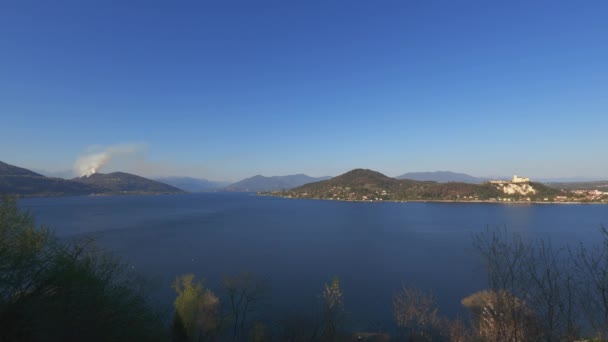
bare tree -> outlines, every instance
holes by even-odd
[[[524,242],[519,234],[507,234],[505,229],[491,230],[475,236],[474,244],[479,251],[487,265],[489,291],[477,299],[486,301],[483,307],[486,315],[492,316],[492,329],[496,330],[495,335],[506,341],[525,340],[541,340],[550,341],[571,340],[580,334],[579,303],[591,303],[590,298],[600,297],[603,290],[608,296],[608,284],[604,283],[608,278],[608,253],[600,249],[589,252],[581,246],[575,257],[572,252],[566,253],[564,248],[554,248],[549,240],[539,239],[533,242]],[[594,278],[598,286],[595,291],[582,291],[590,294],[584,299],[578,295],[583,287],[588,287],[585,277]],[[467,305],[471,309],[473,304],[471,296]],[[589,308],[589,312],[596,312],[598,308]],[[603,269],[607,278],[602,278]],[[605,260],[603,266],[600,260]]]
[[[544,341],[555,341],[572,338],[577,334],[574,281],[574,275],[571,270],[570,261],[562,248],[554,249],[550,241],[540,240],[532,245],[526,266],[530,281],[527,300],[528,304],[534,311],[541,329]]]
[[[258,310],[261,303],[268,295],[269,287],[267,281],[250,273],[244,273],[236,276],[226,277],[224,280],[224,287],[228,297],[229,313],[229,317],[233,320],[232,339],[234,342],[240,338],[244,338],[249,316]]]
[[[510,342],[523,341],[538,341],[538,331],[534,314],[527,306],[525,302],[506,291],[479,291],[463,299],[461,304],[469,309],[472,314],[475,327],[476,335],[484,341]]]
[[[576,269],[579,276],[579,284],[582,285],[579,289],[581,307],[589,323],[594,329],[599,336],[598,337],[604,339],[608,338],[608,230],[602,226],[601,231],[603,239],[601,245],[587,249],[581,242],[575,260]]]
[[[403,286],[393,297],[393,314],[399,328],[406,329],[409,341],[418,338],[429,339],[440,331],[440,319],[438,315],[438,308],[434,296],[414,287],[409,287]]]
[[[446,319],[444,322],[445,335],[450,342],[466,342],[471,340],[472,338],[470,331],[464,321],[458,316],[453,320]]]
[[[521,341],[523,336],[529,340],[531,331],[524,331],[528,326],[528,310],[522,310],[522,300],[528,298],[531,280],[527,268],[531,251],[531,245],[527,243],[517,234],[509,235],[505,229],[489,230],[474,236],[474,245],[480,253],[486,263],[488,277],[489,293],[485,297],[489,298],[487,309],[499,315],[501,319],[495,319],[492,328],[496,330],[495,335],[500,337],[502,341]]]

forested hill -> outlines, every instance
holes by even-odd
[[[345,200],[374,201],[435,200],[486,200],[502,198],[511,198],[515,200],[540,200],[546,196],[554,196],[560,192],[538,183],[531,183],[527,184],[534,192],[507,194],[502,187],[487,183],[480,185],[460,182],[442,183],[427,181],[401,180],[389,177],[376,171],[364,169],[355,169],[344,174],[325,181],[308,184],[291,190],[271,193],[282,197]]]
[[[99,192],[102,190],[92,185],[83,184],[59,178],[49,178],[29,170],[15,166],[0,161],[0,195],[33,196],[51,196],[74,195],[86,195]]]
[[[8,164],[1,161],[0,162],[0,176],[20,176],[41,177],[45,177],[42,175],[34,172],[27,169]]]
[[[140,176],[122,172],[112,172],[114,173],[104,174],[97,173],[90,176],[80,177],[72,180],[76,182],[93,186],[104,190],[104,193],[117,194],[171,194],[184,193],[184,191],[175,187],[156,181],[151,180]]]
[[[23,168],[0,162],[0,195],[9,195],[29,197],[52,196],[68,196],[106,194],[164,194],[183,193],[183,191],[174,187],[138,176],[119,172],[108,174],[96,174],[71,180],[47,177]]]

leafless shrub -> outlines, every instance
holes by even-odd
[[[430,338],[435,332],[440,331],[440,319],[438,315],[438,308],[434,296],[414,287],[409,287],[403,286],[393,297],[393,314],[398,327],[405,331],[407,336],[411,340],[418,336],[425,338]]]
[[[232,336],[233,342],[244,337],[248,322],[251,315],[260,309],[259,307],[267,297],[269,292],[269,286],[266,280],[250,273],[244,273],[236,276],[226,277],[224,280],[224,288],[227,294],[227,303],[229,307],[229,317],[232,321]]]

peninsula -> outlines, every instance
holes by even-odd
[[[590,198],[581,194],[552,187],[533,181],[527,178],[515,176],[509,180],[494,180],[476,184],[458,182],[440,183],[432,181],[419,181],[407,179],[395,179],[373,170],[363,169],[355,169],[339,176],[327,180],[307,184],[290,190],[267,192],[263,192],[259,194],[291,198],[300,198],[347,201],[363,201],[367,202],[382,201],[448,201],[471,202],[539,202],[543,203],[566,202],[585,202],[608,203],[608,192],[604,193],[600,192],[594,197]]]

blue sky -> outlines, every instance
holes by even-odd
[[[0,160],[25,167],[53,170],[68,169],[94,146],[141,145],[136,154],[115,159],[102,172],[121,168],[146,175],[188,175],[220,180],[235,180],[256,174],[273,175],[304,173],[315,176],[334,175],[359,167],[374,169],[394,176],[410,171],[453,170],[480,176],[518,174],[540,177],[578,176],[608,178],[608,61],[608,1],[183,1],[72,1],[5,1],[0,4]]]

